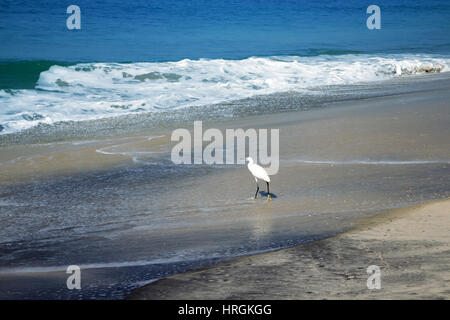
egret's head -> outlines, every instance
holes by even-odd
[[[246,161],[252,163],[253,161],[254,160],[250,157],[248,157],[247,156]]]

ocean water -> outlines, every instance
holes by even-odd
[[[135,113],[167,111],[193,106],[205,106],[258,95],[289,91],[310,92],[322,92],[319,87],[377,81],[419,73],[448,71],[450,64],[450,4],[445,1],[380,1],[376,3],[381,9],[381,30],[369,30],[366,26],[368,4],[364,1],[160,1],[114,1],[97,2],[81,0],[75,3],[81,8],[81,30],[68,30],[66,26],[66,3],[58,1],[2,1],[0,8],[0,39],[2,46],[0,53],[0,134],[16,133],[43,123],[51,125],[62,121],[78,121],[112,117]]]

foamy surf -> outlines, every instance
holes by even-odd
[[[79,121],[105,118],[134,113],[167,111],[192,106],[200,106],[226,102],[258,95],[290,91],[297,91],[312,94],[321,94],[318,88],[333,85],[346,85],[383,80],[415,74],[445,72],[449,71],[450,57],[417,54],[379,55],[352,55],[303,57],[295,56],[253,57],[241,60],[208,59],[192,60],[187,59],[175,62],[135,63],[87,63],[70,66],[53,66],[48,70],[41,73],[35,89],[7,90],[0,90],[0,134],[13,133],[41,124],[51,124],[62,121]]]

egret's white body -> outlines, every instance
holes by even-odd
[[[246,159],[249,161],[248,166],[249,171],[250,171],[255,178],[256,179],[265,180],[263,181],[270,182],[270,178],[267,173],[265,169],[258,165],[259,164],[254,163],[253,159],[250,157]]]
[[[270,178],[265,169],[255,163],[251,157],[249,157],[245,159],[249,162],[248,164],[248,168],[251,173],[255,179],[257,186],[256,194],[255,195],[255,199],[256,199],[258,191],[259,191],[258,179],[265,181],[267,184],[267,188],[268,196],[269,200],[271,197],[269,191],[269,186]]]

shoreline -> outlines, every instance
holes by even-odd
[[[331,85],[325,89],[315,88],[324,91],[319,95],[315,95],[316,89],[311,93],[300,91],[283,91],[267,94],[256,94],[250,97],[217,103],[201,105],[193,105],[185,108],[159,111],[151,111],[133,114],[133,113],[95,119],[57,121],[51,124],[41,123],[20,131],[0,134],[0,148],[38,144],[55,144],[73,141],[83,141],[95,139],[104,140],[146,135],[150,132],[155,133],[169,131],[197,120],[218,124],[230,121],[240,121],[257,116],[269,116],[280,114],[319,110],[336,105],[344,105],[362,100],[370,100],[404,96],[425,91],[429,92],[448,88],[447,82],[450,78],[450,71],[441,73],[425,74],[416,74],[403,77],[344,85]]]
[[[161,279],[133,291],[126,299],[147,300],[162,300],[166,299],[183,300],[210,299],[370,299],[450,299],[450,237],[446,226],[450,225],[450,198],[413,206],[391,210],[374,217],[363,219],[353,229],[338,235],[270,252],[235,258],[211,267],[195,270]],[[366,285],[368,276],[366,268],[371,265],[379,265],[381,272],[381,289],[369,290]]]
[[[255,185],[246,166],[178,166],[170,162],[170,129],[149,128],[141,134],[34,145],[16,145],[2,148],[0,171],[0,215],[5,218],[0,222],[0,249],[7,253],[0,257],[0,266],[10,268],[37,267],[30,272],[0,276],[0,296],[9,299],[121,299],[137,286],[148,280],[161,278],[210,265],[233,257],[295,245],[307,239],[315,239],[348,231],[362,218],[377,215],[387,210],[449,197],[449,97],[450,79],[446,73],[440,81],[417,82],[411,92],[373,98],[336,102],[328,108],[247,116],[239,119],[214,119],[204,122],[205,127],[215,127],[219,130],[241,128],[280,128],[280,170],[273,178],[271,189],[274,200],[268,202],[263,193],[257,200],[253,199]],[[79,292],[67,291],[65,267],[74,264],[83,266],[119,264],[117,268],[83,269],[83,289]],[[267,111],[279,104],[283,108],[296,108],[300,102],[291,95],[267,102]],[[55,267],[62,271],[35,273],[40,267]]]

